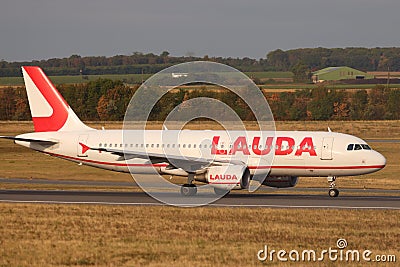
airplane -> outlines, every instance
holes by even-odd
[[[162,137],[175,130],[130,130],[131,142],[125,143],[123,137],[123,130],[99,130],[88,127],[81,121],[45,74],[41,68],[34,66],[23,66],[22,70],[35,132],[12,136],[0,136],[2,138],[14,140],[15,143],[49,155],[81,164],[114,171],[142,174],[157,172],[162,175],[173,175],[187,177],[187,183],[181,185],[181,195],[186,196],[194,196],[197,192],[195,181],[211,185],[217,195],[224,195],[232,189],[247,189],[255,174],[267,177],[259,182],[266,186],[278,188],[294,187],[298,181],[298,177],[326,177],[329,183],[328,195],[335,198],[340,194],[335,183],[337,177],[362,175],[378,171],[385,167],[386,163],[385,157],[372,149],[364,140],[351,135],[333,132],[299,131],[277,131],[260,135],[260,131],[237,131],[183,130],[179,132],[179,138],[175,140]],[[263,160],[273,155],[273,161]],[[243,156],[247,156],[247,161],[242,160]],[[144,134],[145,138],[137,136]]]

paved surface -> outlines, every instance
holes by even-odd
[[[327,194],[323,195],[307,194],[278,194],[273,192],[271,193],[255,193],[251,194],[245,193],[232,193],[213,203],[209,206],[230,207],[266,207],[289,208],[342,208],[373,209],[400,209],[400,196],[388,196],[384,195],[372,196],[364,196],[348,195],[351,193],[345,193],[337,198],[330,198]],[[23,203],[47,203],[70,204],[87,204],[110,205],[164,205],[146,194],[142,192],[124,192],[90,191],[66,191],[56,190],[52,191],[32,190],[0,190],[0,202]],[[167,195],[173,193],[162,193]]]

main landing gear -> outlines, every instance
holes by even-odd
[[[335,185],[336,177],[334,176],[328,176],[327,179],[330,184],[330,188],[328,193],[330,197],[336,197],[339,195],[339,191],[340,190],[336,189],[336,183]]]
[[[189,173],[188,178],[188,183],[181,186],[181,190],[180,190],[182,195],[185,196],[193,196],[197,194],[197,188],[195,184],[193,184],[194,179],[194,175],[193,173]]]

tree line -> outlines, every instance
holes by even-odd
[[[400,48],[392,47],[394,48],[330,48],[310,48],[296,49],[285,51],[279,49],[268,53],[267,56],[267,63],[276,70],[291,71],[295,68],[302,66],[312,71],[333,66],[347,66],[364,71],[400,71]]]
[[[300,71],[301,74],[304,70],[312,71],[331,66],[347,66],[366,71],[400,71],[400,48],[306,48],[302,49],[295,49],[284,51],[279,49],[268,53],[265,58],[255,59],[246,57],[242,58],[236,58],[210,57],[206,55],[202,57],[188,56],[171,56],[167,50],[158,55],[151,53],[144,54],[139,52],[135,52],[130,55],[118,55],[110,57],[100,56],[95,56],[83,57],[79,55],[73,55],[67,58],[54,58],[46,60],[37,60],[25,62],[9,62],[2,60],[0,62],[0,77],[17,77],[21,75],[20,67],[23,65],[37,65],[45,69],[47,74],[56,76],[61,75],[91,75],[114,74],[153,74],[169,66],[185,62],[202,60],[207,61],[212,61],[228,65],[245,72],[266,71]]]
[[[73,55],[67,58],[56,58],[45,60],[38,60],[23,62],[14,62],[0,61],[0,77],[16,77],[21,76],[21,72],[20,67],[25,65],[28,66],[32,65],[39,66],[44,69],[48,75],[56,76],[67,75],[92,75],[115,74],[153,74],[173,65],[186,62],[203,60],[208,61],[213,61],[232,66],[237,68],[242,71],[261,71],[269,69],[265,67],[266,61],[247,58],[234,58],[210,57],[206,55],[203,57],[185,56],[177,57],[171,56],[166,50],[159,55],[151,53],[146,54],[135,52],[131,55],[118,55],[110,57],[100,56],[81,57],[80,55]]]
[[[330,89],[322,85],[318,88],[298,90],[294,92],[264,92],[264,93],[276,120],[400,120],[400,106],[398,102],[400,95],[400,89],[389,89],[380,85],[368,90],[344,90]],[[121,82],[107,79],[100,79],[86,84],[70,85],[63,85],[59,87],[60,92],[82,120],[93,121],[123,121],[127,105],[138,87],[128,87]],[[217,99],[225,103],[233,109],[242,120],[255,120],[252,112],[238,96],[227,90],[210,90],[200,84],[198,90],[178,89],[168,93],[158,101],[150,115],[150,120],[163,121],[173,108],[187,100],[202,96]],[[17,88],[8,87],[0,90],[0,120],[31,120],[30,113],[25,89],[23,87]]]

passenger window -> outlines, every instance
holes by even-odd
[[[191,148],[191,144],[188,144],[188,148]]]
[[[102,147],[102,144],[100,142],[99,147]]]
[[[104,144],[104,147],[107,147],[107,144]]]
[[[355,144],[354,146],[354,150],[362,150],[362,148],[360,144]]]
[[[349,151],[353,150],[354,144],[349,144],[347,147],[348,152]]]
[[[186,148],[186,144],[183,144],[183,148]]]

